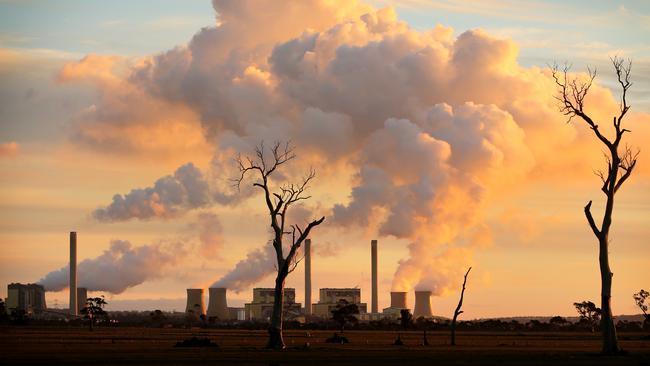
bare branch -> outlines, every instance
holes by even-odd
[[[620,161],[619,167],[623,172],[621,176],[615,185],[614,190],[614,194],[629,177],[636,166],[637,160],[640,150],[633,152],[629,146],[627,146],[621,158],[621,163]]]
[[[568,73],[571,67],[566,63],[562,69],[555,63],[551,68],[552,76],[558,89],[558,93],[555,97],[560,103],[560,112],[568,117],[567,123],[575,116],[579,117],[587,123],[594,132],[594,133],[607,147],[611,147],[613,143],[600,133],[598,126],[584,111],[585,99],[590,89],[597,74],[595,69],[588,68],[588,76],[586,81],[581,81],[577,78],[569,79]]]
[[[596,236],[596,237],[600,238],[600,232],[596,225],[590,210],[591,209],[592,201],[588,201],[590,202],[584,208],[585,215],[592,230]]]

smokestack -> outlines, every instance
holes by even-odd
[[[204,289],[187,289],[187,299],[186,312],[191,310],[194,314],[198,315],[205,314],[205,307],[203,299]]]
[[[406,309],[407,307],[406,303],[407,301],[407,292],[391,292],[391,308],[397,308]]]
[[[77,299],[77,308],[80,310],[84,308],[86,304],[87,298],[87,288],[80,287],[76,289]]]
[[[433,316],[432,313],[431,304],[430,300],[432,292],[430,291],[415,291],[415,305],[413,315],[414,318],[422,317],[429,318]]]
[[[70,260],[69,267],[70,271],[69,288],[69,294],[70,298],[69,303],[69,310],[71,315],[78,315],[77,288],[77,275],[76,271],[77,261],[77,237],[76,232],[70,232]]]
[[[378,313],[378,261],[377,244],[377,240],[371,240],[371,278],[372,284],[371,313]]]
[[[207,317],[216,317],[221,320],[227,320],[231,317],[228,309],[227,302],[226,294],[227,288],[209,288],[209,302],[207,312]]]
[[[305,315],[312,315],[311,290],[311,239],[306,239],[305,242],[304,254],[305,266],[305,306]]]

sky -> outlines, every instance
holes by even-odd
[[[583,216],[583,207],[590,199],[599,218],[604,201],[595,172],[603,166],[602,149],[581,120],[567,121],[558,110],[549,64],[569,62],[577,78],[591,65],[599,71],[585,108],[604,127],[618,111],[619,92],[609,57],[632,58],[631,111],[627,118],[629,144],[641,150],[636,170],[617,195],[610,252],[614,279],[612,303],[615,315],[638,313],[631,295],[649,286],[647,272],[650,261],[650,165],[645,156],[650,127],[650,5],[644,1],[480,1],[378,0],[369,2],[318,0],[296,2],[203,0],[129,1],[0,1],[0,297],[6,297],[6,283],[40,282],[46,284],[48,306],[67,307],[68,231],[78,231],[79,283],[107,296],[110,309],[184,309],[186,287],[229,286],[229,303],[237,307],[250,300],[252,288],[273,286],[267,212],[250,176],[238,192],[229,181],[238,174],[233,157],[250,155],[259,142],[292,141],[297,157],[273,179],[274,186],[299,181],[310,167],[317,171],[308,200],[289,213],[292,221],[302,225],[323,215],[326,221],[313,231],[312,287],[360,287],[363,301],[370,303],[370,240],[379,239],[379,307],[388,307],[390,290],[408,291],[411,306],[414,290],[433,290],[432,308],[436,315],[451,316],[466,268],[472,266],[463,308],[467,318],[537,315],[574,315],[573,302],[598,299],[600,290],[596,242]],[[286,281],[304,299],[302,265]]]

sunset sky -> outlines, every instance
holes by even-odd
[[[410,306],[415,288],[435,291],[432,306],[435,315],[452,316],[465,269],[472,266],[463,309],[466,319],[497,316],[574,315],[573,302],[600,299],[597,243],[583,216],[583,206],[591,199],[599,219],[604,198],[595,171],[603,167],[603,149],[580,119],[568,123],[558,108],[548,64],[569,62],[579,78],[589,64],[599,71],[585,108],[605,131],[618,111],[619,92],[609,59],[615,55],[633,60],[627,142],[641,150],[636,170],[617,195],[610,252],[613,280],[613,314],[638,313],[631,294],[650,287],[650,147],[650,3],[643,1],[386,0],[382,1],[319,0],[291,1],[263,0],[65,1],[0,0],[0,297],[6,297],[9,282],[43,282],[48,288],[48,306],[67,307],[68,231],[78,231],[79,284],[108,297],[109,309],[184,309],[186,287],[207,287],[227,276],[230,306],[240,306],[251,299],[252,288],[273,286],[273,264],[267,246],[269,221],[260,193],[248,180],[239,192],[231,187],[237,153],[250,154],[257,143],[292,140],[298,157],[277,176],[276,185],[300,179],[312,166],[317,173],[308,202],[296,207],[290,218],[301,225],[324,214],[326,220],[312,234],[313,300],[321,287],[360,287],[363,301],[370,303],[370,239],[379,239],[380,308],[388,307],[390,289],[409,291]],[[303,269],[301,265],[289,277],[286,287],[295,287],[299,303],[304,301]]]

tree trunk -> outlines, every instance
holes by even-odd
[[[270,321],[270,325],[268,329],[269,337],[267,348],[276,350],[285,349],[285,344],[283,340],[283,332],[282,328],[283,324],[283,300],[285,280],[288,274],[281,270],[277,275],[274,293],[274,302],[272,315]]]
[[[599,259],[602,285],[601,294],[601,322],[600,322],[602,337],[602,352],[605,354],[616,354],[621,351],[618,342],[611,306],[611,300],[612,274],[609,266],[608,249],[608,240],[606,234],[599,242]]]
[[[456,309],[455,309],[453,317],[450,325],[451,331],[451,345],[454,346],[455,344],[455,334],[457,317],[464,312],[460,309],[462,308],[464,296],[464,292],[466,288],[466,284],[468,275],[472,268],[470,266],[464,276],[464,280],[462,286],[460,298]]]
[[[451,344],[452,346],[456,344],[455,341],[455,334],[456,316],[454,316],[454,318],[451,324]]]

